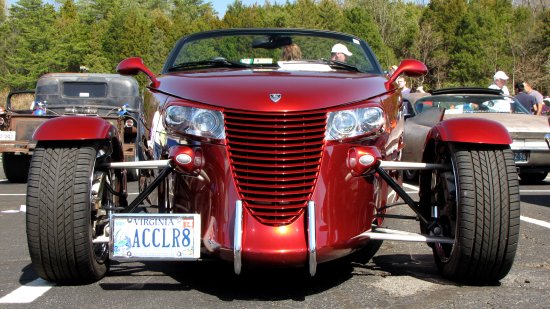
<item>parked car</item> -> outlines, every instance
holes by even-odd
[[[423,164],[402,162],[404,115],[402,97],[395,81],[399,75],[420,76],[427,73],[426,65],[416,60],[403,60],[392,76],[387,78],[367,43],[358,37],[330,31],[295,29],[229,29],[192,34],[177,42],[158,77],[138,58],[127,58],[118,64],[118,73],[133,75],[143,72],[151,81],[145,94],[147,106],[158,107],[150,122],[155,159],[129,163],[123,156],[114,125],[96,117],[62,117],[45,122],[33,135],[38,142],[31,164],[27,197],[27,234],[31,261],[38,275],[46,280],[68,283],[96,281],[106,275],[111,260],[164,260],[195,261],[209,257],[231,262],[236,274],[251,267],[303,267],[315,276],[318,264],[356,254],[365,255],[376,251],[382,240],[429,242],[441,273],[451,279],[478,284],[492,283],[504,277],[511,267],[517,247],[519,228],[519,192],[510,136],[500,124],[483,119],[454,119],[441,122],[431,130],[425,142]],[[421,233],[412,233],[386,228],[384,221],[399,196],[417,214]],[[133,202],[127,200],[119,170],[127,167],[157,171]],[[414,200],[401,188],[400,170],[413,166],[423,170],[419,202]],[[283,51],[288,46],[301,48],[301,59],[282,60]],[[158,204],[151,208],[141,202],[151,195],[158,197]],[[492,133],[471,135],[473,127],[483,127]],[[472,164],[472,157],[483,164],[485,171]],[[61,182],[47,182],[61,174]],[[338,55],[339,61],[331,59],[331,51]]]
[[[139,85],[134,78],[117,74],[52,73],[51,73],[43,75],[37,82],[36,90],[9,93],[7,101],[6,110],[0,114],[0,151],[2,155],[4,172],[9,182],[26,182],[29,168],[30,160],[36,145],[32,137],[36,129],[47,120],[61,116],[75,115],[99,117],[104,119],[116,127],[126,160],[139,160],[140,154],[144,159],[146,147],[145,142],[145,128],[139,114],[142,109],[143,100],[139,90]],[[12,104],[15,98],[19,98],[26,94],[27,102]],[[138,178],[137,169],[133,169],[128,172],[133,180]],[[62,132],[67,135],[75,132]],[[28,94],[33,94],[29,101]]]
[[[533,115],[528,111],[513,97],[504,95],[498,90],[483,88],[451,88],[434,91],[428,96],[424,96],[412,101],[409,108],[415,116],[408,119],[405,125],[405,141],[407,145],[403,153],[403,160],[417,162],[422,162],[422,142],[434,124],[439,122],[437,109],[444,111],[443,119],[470,118],[480,118],[493,120],[503,125],[509,132],[513,141],[511,148],[514,154],[514,160],[518,169],[520,178],[526,182],[540,182],[546,178],[550,169],[550,152],[544,138],[549,131],[547,117]],[[483,127],[479,127],[475,134],[490,134]],[[415,175],[409,171],[405,174],[411,178]],[[431,112],[423,115],[427,111]],[[435,118],[427,121],[431,117]]]

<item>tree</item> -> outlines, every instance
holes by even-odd
[[[9,49],[5,53],[5,74],[0,77],[3,84],[7,86],[12,90],[29,89],[33,89],[39,76],[45,73],[54,71],[57,68],[52,41],[54,29],[55,13],[54,7],[49,4],[43,4],[41,0],[22,0],[10,7],[10,16],[7,21],[6,30],[6,39],[10,44]]]

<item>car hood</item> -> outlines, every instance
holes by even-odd
[[[380,76],[361,73],[335,72],[300,72],[284,71],[221,70],[217,71],[174,73],[159,77],[160,84],[158,90],[170,95],[188,100],[225,108],[255,111],[297,111],[321,109],[356,102],[381,95],[387,92],[384,85],[386,79]],[[276,102],[269,97],[273,94],[281,95],[280,100]]]
[[[550,129],[547,117],[543,116],[530,115],[526,114],[491,113],[473,113],[471,114],[449,115],[445,115],[443,119],[460,118],[468,117],[473,118],[483,118],[499,122],[506,127],[510,134],[514,137],[518,134],[522,136],[532,133],[534,134],[549,133]]]

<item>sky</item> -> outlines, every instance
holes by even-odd
[[[222,16],[223,17],[226,11],[228,5],[232,4],[236,0],[204,0],[205,4],[207,2],[211,2],[213,5],[214,10],[217,12],[221,19]],[[256,3],[260,5],[261,5],[265,4],[265,0],[240,0],[243,4],[248,6]],[[286,3],[286,0],[269,0],[269,3],[274,4],[282,4]]]

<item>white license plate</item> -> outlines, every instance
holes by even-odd
[[[0,141],[15,141],[16,137],[16,132],[14,131],[0,131]]]
[[[173,259],[180,260],[200,258],[200,237],[201,231],[199,214],[113,214],[111,217],[111,258],[116,260],[127,259],[143,259],[156,260]]]
[[[521,151],[523,152],[514,152],[514,159],[515,163],[527,163],[528,159],[528,154],[529,153]]]

